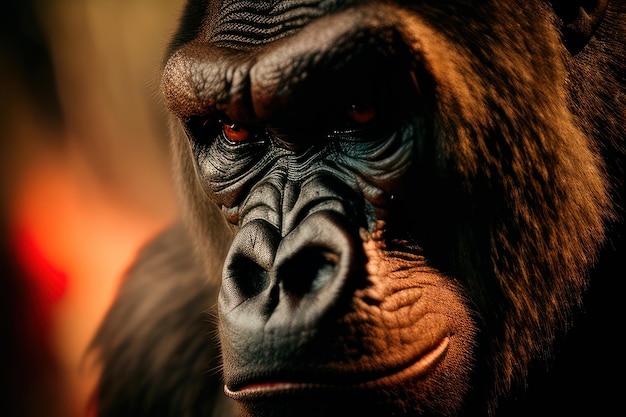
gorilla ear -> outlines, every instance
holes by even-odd
[[[607,0],[551,0],[556,14],[560,21],[562,34],[564,43],[568,50],[573,54],[579,52],[589,41],[602,21],[604,17],[609,1]]]

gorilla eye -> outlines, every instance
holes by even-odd
[[[350,120],[356,124],[360,125],[364,125],[372,121],[376,115],[376,109],[373,107],[361,107],[353,104],[348,111],[348,116]]]
[[[223,130],[225,137],[231,141],[236,142],[241,142],[247,139],[250,134],[249,130],[235,123],[231,122],[223,122]]]

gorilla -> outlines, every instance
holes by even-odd
[[[171,152],[181,203],[182,219],[141,250],[92,344],[103,370],[93,397],[98,416],[228,416],[510,416],[599,412],[609,402],[609,375],[621,361],[613,339],[618,327],[611,288],[624,271],[624,168],[626,112],[626,5],[624,1],[314,0],[188,0],[163,62],[161,88],[171,119]]]

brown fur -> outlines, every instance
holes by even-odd
[[[560,23],[549,5],[539,2],[473,4],[460,1],[447,3],[425,2],[415,6],[398,6],[390,3],[359,6],[357,14],[336,13],[336,24],[354,24],[397,36],[410,57],[408,66],[424,99],[423,114],[416,118],[414,129],[431,140],[416,143],[416,162],[411,168],[410,190],[400,189],[392,206],[400,213],[365,233],[373,241],[398,229],[408,229],[406,236],[420,235],[418,255],[430,256],[427,263],[405,254],[417,249],[403,237],[368,250],[371,282],[382,282],[378,262],[403,270],[436,271],[427,284],[452,290],[452,302],[441,292],[443,304],[466,309],[453,315],[466,330],[463,353],[474,352],[473,360],[451,353],[452,366],[468,367],[444,384],[431,379],[413,387],[398,387],[409,415],[430,400],[438,404],[425,406],[446,415],[482,412],[490,415],[522,413],[524,387],[544,374],[537,371],[556,360],[571,327],[580,321],[589,289],[597,297],[594,282],[613,278],[598,275],[618,265],[623,273],[623,186],[626,49],[625,2],[611,2],[603,25],[582,51],[568,51],[557,29]],[[196,272],[184,272],[188,279],[143,278],[143,267],[134,270],[96,341],[106,367],[100,390],[102,416],[143,415],[160,403],[172,409],[158,415],[203,415],[210,406],[201,392],[218,389],[216,381],[188,382],[189,391],[163,389],[172,379],[159,376],[180,355],[155,349],[148,384],[128,393],[125,382],[138,378],[146,370],[121,363],[141,356],[149,343],[138,331],[144,327],[155,337],[166,337],[189,354],[187,367],[174,369],[173,379],[181,371],[193,379],[215,350],[197,318],[188,324],[194,333],[180,333],[187,314],[195,316],[215,303],[218,275],[235,229],[228,226],[215,206],[208,202],[213,192],[202,183],[190,143],[173,119],[173,153],[188,226],[210,281],[203,283]],[[173,42],[172,53],[163,73],[166,101],[181,120],[211,107],[234,108],[236,82],[218,89],[223,73],[198,72],[177,56],[205,53],[182,30]],[[249,76],[260,97],[280,97],[283,84],[274,82],[271,73],[300,74],[285,59],[284,51],[268,49],[258,55]],[[216,101],[204,90],[195,90],[195,77],[214,82]],[[307,45],[307,31],[314,32],[315,22],[289,39],[297,45]],[[171,302],[176,326],[162,325],[167,313],[162,302]],[[179,242],[177,258],[196,264]],[[180,273],[165,262],[158,264],[172,275]],[[386,285],[373,284],[371,291],[386,291]],[[355,316],[366,314],[367,308],[354,307]],[[411,204],[408,196],[418,193],[418,205]],[[153,288],[139,303],[140,292]],[[363,294],[357,294],[352,303],[361,303]],[[403,267],[405,256],[416,262]],[[186,296],[173,297],[173,291],[183,291]],[[425,295],[424,300],[437,300],[437,295]],[[192,401],[200,401],[202,405],[193,410]],[[465,371],[471,373],[471,381],[464,380]],[[343,319],[348,322],[354,318],[348,313]],[[152,262],[147,255],[138,262]],[[384,350],[374,343],[370,350]],[[131,347],[122,355],[122,345]]]

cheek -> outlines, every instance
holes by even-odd
[[[407,253],[397,258],[382,255],[381,251],[373,248],[374,242],[366,242],[367,266],[369,285],[354,295],[354,314],[368,326],[362,333],[367,334],[364,350],[372,353],[369,360],[385,363],[387,375],[364,385],[387,397],[384,401],[403,404],[407,409],[418,410],[436,399],[441,402],[438,407],[457,409],[469,387],[469,378],[473,367],[477,328],[472,312],[461,290],[446,276],[427,266],[420,255]]]

